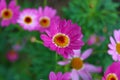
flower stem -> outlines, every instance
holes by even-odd
[[[35,40],[36,44],[37,43],[43,44],[43,42],[39,40]]]
[[[55,67],[55,72],[57,72],[57,67],[58,69],[57,64],[58,56],[56,52],[55,57],[56,64]]]
[[[47,0],[44,0],[43,6],[45,7],[47,4]]]

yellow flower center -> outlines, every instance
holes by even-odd
[[[73,58],[71,62],[71,67],[77,70],[81,69],[83,66],[83,61],[79,58],[75,57],[77,58]]]
[[[118,53],[119,55],[120,53],[120,43],[117,43],[116,46],[116,50]]]
[[[56,34],[53,38],[53,40],[52,40],[54,44],[58,47],[63,48],[68,46],[70,42],[70,40],[68,36],[64,34],[60,33]]]
[[[117,74],[111,73],[109,75],[108,73],[106,80],[118,80],[117,76],[115,75]]]
[[[13,15],[12,11],[9,9],[4,9],[1,13],[3,19],[10,19]]]
[[[44,18],[41,18],[39,24],[44,28],[48,28],[50,25],[50,19],[46,17],[42,17]]]
[[[30,16],[26,16],[24,19],[24,22],[27,24],[31,24],[32,22],[32,18]]]

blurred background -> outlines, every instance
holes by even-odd
[[[58,11],[57,13],[63,18],[61,19],[71,19],[73,23],[77,23],[82,29],[82,31],[84,35],[83,39],[85,43],[86,44],[82,47],[82,51],[83,51],[89,48],[93,48],[93,52],[91,56],[85,61],[96,66],[102,66],[103,70],[102,73],[98,74],[92,74],[93,78],[93,80],[101,80],[101,78],[108,65],[110,65],[113,61],[110,55],[108,55],[107,50],[108,50],[109,36],[113,35],[113,30],[116,29],[120,29],[120,0],[48,0],[46,5],[52,7]],[[64,59],[60,56],[59,55],[56,62],[56,57],[55,52],[52,51],[45,47],[41,44],[37,43],[34,43],[34,38],[35,38],[40,41],[40,33],[35,31],[31,32],[23,30],[18,24],[14,25],[10,25],[9,27],[0,27],[0,80],[48,80],[49,72],[51,71],[60,72],[58,71],[66,72],[66,68],[62,66],[57,65],[57,61],[62,60]],[[37,8],[40,6],[44,6],[45,4],[45,0],[17,0],[17,4],[21,6],[21,11],[25,8]],[[69,66],[68,67],[67,71],[71,70]],[[11,0],[7,0],[8,2]]]

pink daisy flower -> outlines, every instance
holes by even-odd
[[[104,41],[106,39],[102,36],[97,36],[96,34],[92,34],[94,35],[91,35],[87,42],[88,45],[91,45],[95,44],[100,45],[100,43]]]
[[[44,32],[47,28],[48,30],[51,24],[51,20],[53,19],[54,21],[53,17],[54,18],[56,14],[56,10],[51,8],[51,7],[46,6],[43,10],[42,7],[39,7],[38,12],[38,20],[39,24],[38,27],[37,27],[40,32]]]
[[[70,80],[70,74],[71,73],[67,72],[63,74],[61,73],[63,72],[58,72],[56,75],[54,72],[50,72],[49,76],[49,80]]]
[[[108,67],[106,71],[105,70],[104,77],[101,79],[104,80],[120,80],[120,62],[114,62],[109,66]]]
[[[19,14],[19,10],[20,6],[17,6],[15,0],[11,0],[8,6],[7,7],[7,2],[6,4],[5,0],[1,0],[0,3],[0,17],[1,19],[2,17],[1,26],[5,26],[5,27],[10,25],[11,24],[16,24]]]
[[[111,55],[114,61],[120,61],[120,30],[114,30],[114,39],[111,35],[110,38],[110,42],[112,43],[108,44],[109,49],[108,52],[108,54],[110,54]]]
[[[83,34],[82,36],[81,29],[77,24],[72,24],[70,20],[69,21],[63,20],[61,20],[61,21],[53,23],[52,24],[52,25],[49,31],[46,31],[46,34],[42,34],[41,37],[41,38],[44,42],[44,46],[49,47],[50,49],[55,51],[59,54],[66,58],[67,58],[69,54],[72,55],[74,54],[73,49],[80,49],[84,44],[82,40]]]
[[[90,74],[90,73],[97,72],[98,72],[98,73],[102,71],[102,68],[100,67],[95,67],[94,65],[86,63],[84,63],[84,60],[90,56],[92,52],[92,49],[89,49],[87,50],[81,54],[80,51],[81,50],[74,50],[74,54],[75,53],[73,56],[69,56],[68,59],[67,59],[64,61],[59,61],[58,64],[63,66],[69,64],[70,64],[71,68],[72,68],[71,75],[72,80],[79,80],[79,75],[81,79],[84,80],[92,80],[92,78]]]
[[[13,51],[15,50],[10,50],[6,55],[7,59],[11,62],[15,62],[18,58],[19,57],[17,52]]]
[[[20,14],[18,21],[17,21],[21,26],[24,30],[30,30],[28,31],[36,30],[36,28],[38,24],[37,19],[37,15],[38,13],[36,9],[32,9],[26,8],[28,9],[24,9]]]

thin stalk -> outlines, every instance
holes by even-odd
[[[44,0],[43,6],[45,7],[47,4],[47,0]]]
[[[57,67],[58,69],[57,65],[58,55],[56,52],[55,57],[55,61],[56,63],[55,68],[55,72],[57,72]]]

